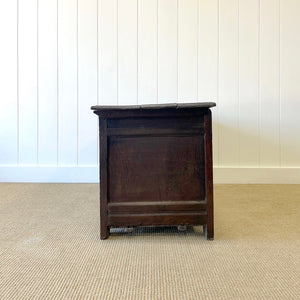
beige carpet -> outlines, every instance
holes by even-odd
[[[137,229],[133,234],[115,233],[106,241],[99,240],[98,184],[0,184],[0,299],[178,299],[300,299],[300,185],[215,185],[215,241],[205,241],[201,227],[180,234],[175,228]]]

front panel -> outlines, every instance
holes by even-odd
[[[109,179],[108,202],[120,202],[179,201],[204,200],[204,176],[205,178],[203,161],[204,153],[203,138],[198,136],[160,136],[138,137],[110,137],[108,144],[109,153],[108,164],[108,177]]]
[[[203,116],[189,118],[140,118],[108,120],[108,200],[108,218],[110,225],[116,225],[129,224],[133,225],[164,224],[194,224],[203,221],[206,213],[205,190],[204,144],[203,123]]]

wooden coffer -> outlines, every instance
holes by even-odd
[[[207,239],[213,239],[214,234],[213,217],[213,194],[212,151],[211,108],[216,103],[206,102],[204,103],[128,106],[93,106],[92,110],[99,116],[100,140],[100,236],[102,240],[108,237],[110,227],[179,225],[203,225]]]

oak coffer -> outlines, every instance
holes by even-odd
[[[99,116],[100,138],[100,236],[102,240],[108,237],[110,227],[144,226],[175,225],[203,225],[207,239],[213,239],[214,233],[213,204],[212,143],[211,108],[216,104],[211,102],[200,103],[124,106],[93,106],[92,110]]]

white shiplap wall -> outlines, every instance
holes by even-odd
[[[89,182],[98,181],[98,159],[97,118],[90,110],[90,106],[96,104],[135,104],[177,102],[216,101],[218,106],[213,109],[213,121],[215,182],[275,182],[300,183],[300,83],[300,0],[97,0],[11,0],[0,2],[0,181]]]

